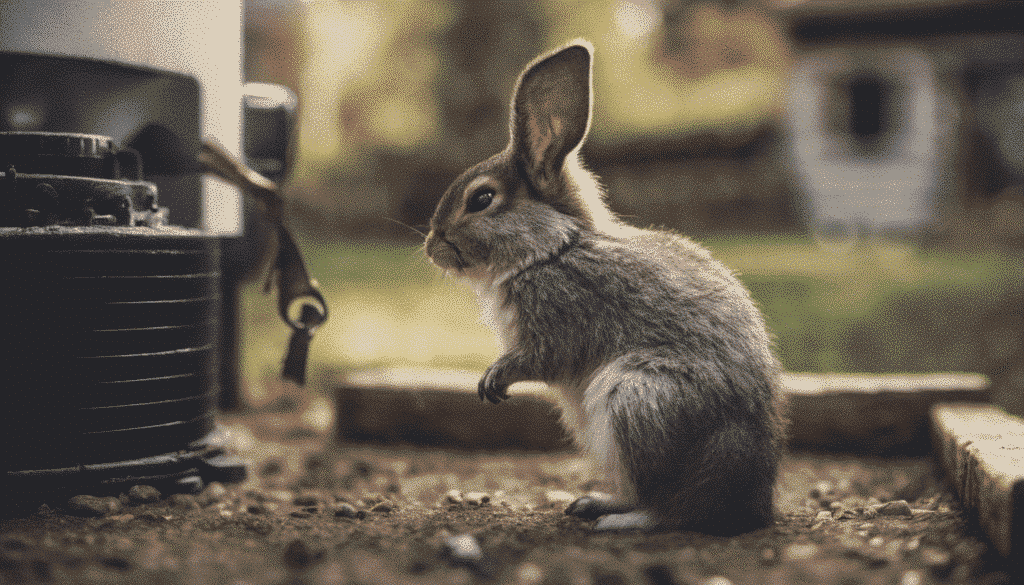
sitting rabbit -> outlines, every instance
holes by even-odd
[[[611,497],[584,496],[569,506],[566,513],[597,521],[594,529],[687,529],[716,534],[735,534],[765,526],[773,520],[773,491],[783,434],[777,364],[763,318],[740,281],[701,246],[671,231],[635,229],[618,221],[605,205],[597,179],[582,167],[577,154],[588,132],[591,113],[591,44],[579,40],[535,60],[520,76],[511,105],[510,141],[506,149],[465,171],[445,192],[433,216],[424,248],[433,263],[447,272],[468,279],[477,290],[484,313],[504,343],[507,352],[488,368],[478,386],[480,398],[496,403],[508,398],[507,388],[516,381],[540,380],[560,390],[564,419],[594,463],[603,469]]]

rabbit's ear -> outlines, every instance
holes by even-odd
[[[521,161],[535,188],[543,194],[561,174],[567,156],[583,142],[589,127],[591,104],[591,47],[585,40],[577,42],[537,60],[522,73],[512,102],[511,123],[511,152]]]

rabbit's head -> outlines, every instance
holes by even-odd
[[[591,106],[591,46],[585,41],[576,41],[536,60],[521,73],[511,104],[509,145],[501,152],[467,170],[455,180],[443,196],[431,220],[425,251],[440,268],[471,278],[493,281],[555,254],[572,242],[581,230],[593,229],[596,221],[609,217],[595,179],[581,167],[576,155],[589,129]]]

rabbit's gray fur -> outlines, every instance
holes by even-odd
[[[521,75],[512,103],[510,144],[505,150],[464,172],[443,196],[432,219],[425,249],[440,268],[471,280],[480,295],[484,311],[504,342],[507,351],[485,372],[479,386],[480,397],[496,403],[506,398],[510,383],[539,379],[561,390],[564,417],[580,444],[602,468],[615,500],[581,497],[567,512],[586,518],[601,517],[596,528],[681,528],[728,535],[764,526],[773,519],[772,495],[782,439],[782,424],[777,387],[778,368],[763,318],[739,280],[697,243],[668,231],[635,229],[617,221],[605,206],[597,180],[580,165],[577,154],[589,128],[591,104],[591,45],[577,41],[534,61]]]

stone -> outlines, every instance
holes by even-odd
[[[315,563],[321,559],[324,551],[313,548],[301,539],[293,539],[286,547],[283,554],[284,563],[290,568],[294,570],[299,570],[304,569]]]
[[[907,501],[903,500],[896,500],[873,506],[871,507],[878,515],[887,516],[912,516],[912,511]]]
[[[129,489],[128,496],[131,503],[136,504],[154,503],[160,500],[162,496],[161,492],[154,487],[149,485],[134,485]]]
[[[545,504],[549,507],[567,506],[577,499],[573,494],[563,490],[548,490],[545,494]]]
[[[462,535],[453,536],[446,538],[444,542],[444,550],[450,557],[453,561],[461,563],[477,563],[483,559],[483,552],[477,539],[473,536],[469,534],[460,534]]]
[[[337,518],[356,518],[360,519],[365,517],[365,512],[358,510],[350,504],[346,503],[338,503],[334,510],[334,516]]]
[[[305,507],[310,507],[319,506],[320,500],[316,497],[312,495],[305,494],[303,495],[299,495],[294,498],[292,502],[295,505]]]
[[[484,492],[468,492],[464,494],[465,503],[475,506],[481,506],[490,502],[491,498],[490,495]]]
[[[812,543],[794,543],[786,547],[784,551],[784,556],[786,560],[793,561],[802,561],[814,558],[819,553],[819,547]]]
[[[195,496],[191,494],[171,494],[168,498],[168,503],[175,507],[190,509],[194,509],[200,507]]]
[[[936,405],[932,410],[934,450],[964,505],[977,515],[979,522],[994,546],[1004,557],[1011,558],[1024,553],[1023,534],[1014,534],[1014,528],[1024,527],[1024,419],[1009,414],[997,406],[960,403]]]
[[[219,482],[211,482],[199,496],[196,501],[203,506],[207,506],[220,501],[226,497],[228,492],[224,485]]]
[[[112,497],[100,497],[89,495],[77,495],[69,499],[68,504],[68,510],[72,515],[99,517],[113,515],[121,511],[122,507],[118,498]]]

